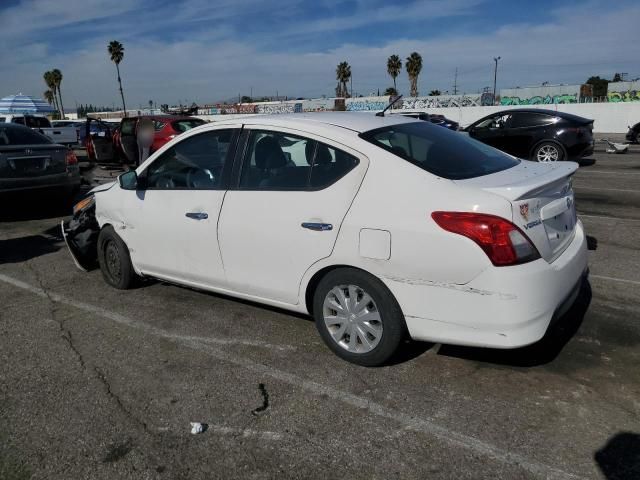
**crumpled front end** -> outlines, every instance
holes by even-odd
[[[64,239],[76,266],[85,272],[94,269],[97,265],[97,242],[100,229],[95,215],[96,209],[93,199],[83,208],[77,209],[70,220],[61,222],[61,227]]]

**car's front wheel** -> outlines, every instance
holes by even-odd
[[[128,249],[122,239],[118,236],[113,227],[109,225],[103,228],[100,233],[98,239],[98,260],[102,274],[106,282],[113,287],[121,290],[132,288],[136,283],[138,279],[131,262]]]
[[[328,273],[319,283],[314,294],[313,309],[316,326],[321,336],[330,349],[340,357],[350,362],[365,366],[376,366],[386,363],[394,354],[406,334],[405,321],[400,307],[390,291],[380,280],[365,272],[351,268],[339,268]]]
[[[562,148],[558,144],[551,142],[543,142],[535,148],[533,156],[533,161],[544,162],[552,162],[559,161],[563,160],[564,156],[564,152]]]

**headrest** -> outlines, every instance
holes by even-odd
[[[257,142],[255,150],[255,159],[256,167],[262,170],[280,168],[287,164],[287,160],[279,144],[275,138],[271,136],[265,136]]]
[[[315,165],[329,165],[332,161],[332,157],[328,147],[322,144],[318,144],[316,152],[315,161]],[[307,142],[305,149],[305,153],[308,165],[311,165],[313,160],[313,150],[314,142]]]

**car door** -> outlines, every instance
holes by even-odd
[[[218,235],[228,283],[231,289],[245,294],[290,304],[297,304],[300,281],[306,270],[317,261],[331,255],[341,224],[362,181],[368,162],[365,157],[344,146],[317,140],[294,130],[273,127],[266,130],[248,129],[245,125],[245,145],[236,187],[227,193],[220,217]]]
[[[120,141],[121,149],[127,163],[130,163],[136,165],[138,162],[138,147],[135,135],[136,130],[137,118],[131,118],[129,119],[123,119],[121,124]]]
[[[228,159],[233,157],[240,126],[217,129],[190,135],[162,153],[138,174],[140,190],[126,193],[130,194],[123,208],[126,220],[123,235],[130,247],[132,260],[138,269],[151,276],[172,280],[182,283],[206,286],[221,286],[225,279],[217,238],[217,227],[220,210],[226,191],[231,165]]]
[[[545,114],[534,112],[515,112],[509,121],[506,132],[506,141],[508,152],[515,156],[527,159],[530,158],[533,147],[537,140],[544,137],[545,126],[553,124],[553,117]]]
[[[505,145],[505,127],[511,115],[502,113],[487,118],[479,122],[469,129],[469,135],[474,138],[484,143],[504,151]]]

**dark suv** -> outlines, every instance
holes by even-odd
[[[492,114],[477,121],[464,129],[471,137],[517,157],[540,161],[552,161],[580,159],[593,153],[594,141],[592,132],[593,126],[593,120],[562,112],[540,109],[513,109]]]

